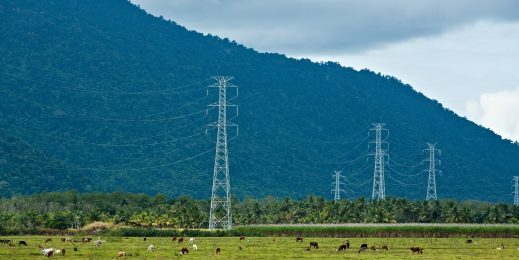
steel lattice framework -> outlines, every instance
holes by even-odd
[[[218,89],[218,102],[208,106],[213,107],[217,107],[218,111],[218,118],[216,122],[208,125],[216,128],[217,132],[216,141],[216,147],[214,164],[212,190],[209,221],[209,230],[220,229],[228,229],[232,228],[232,219],[229,170],[228,149],[228,137],[227,133],[228,127],[236,127],[238,125],[227,123],[227,107],[236,107],[236,118],[238,113],[237,106],[227,102],[227,88],[236,88],[236,97],[237,95],[237,86],[227,83],[234,78],[226,76],[216,76],[212,78],[218,82],[208,87]]]
[[[383,131],[387,131],[388,130],[383,128],[385,124],[381,123],[374,123],[371,131],[375,131],[375,141],[373,141],[375,144],[375,150],[374,157],[375,155],[374,166],[373,186],[372,193],[372,200],[385,200],[385,186],[384,173],[386,160],[385,159],[388,155],[387,151],[383,146],[383,144],[387,144],[382,138]]]
[[[428,170],[426,170],[428,173],[428,179],[426,199],[427,201],[432,200],[437,200],[436,178],[436,174],[442,172],[436,169],[436,164],[440,165],[441,161],[436,159],[436,154],[441,155],[441,150],[437,149],[435,144],[427,143],[428,147],[428,148],[424,150],[427,151],[429,155],[429,158],[424,161],[429,162],[429,166]]]
[[[515,176],[513,177],[514,183],[514,205],[519,206],[519,176]]]

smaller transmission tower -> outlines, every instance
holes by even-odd
[[[385,186],[384,173],[386,161],[386,157],[388,156],[387,147],[387,143],[382,138],[383,132],[387,130],[387,135],[389,134],[388,130],[383,128],[385,124],[381,123],[374,123],[373,125],[374,127],[370,130],[375,132],[375,140],[371,142],[375,144],[374,163],[373,190],[372,188],[372,200],[385,200]],[[386,145],[386,147],[383,146]]]
[[[441,161],[435,158],[437,153],[440,157],[441,155],[441,150],[437,149],[435,144],[427,143],[428,147],[428,148],[424,150],[427,151],[429,155],[429,158],[424,161],[429,162],[429,167],[426,171],[428,172],[428,180],[426,200],[428,201],[431,200],[437,200],[436,177],[436,173],[440,173],[442,172],[436,169],[436,165],[440,165]]]
[[[334,192],[334,201],[337,202],[340,200],[340,193],[344,191],[341,187],[344,184],[341,182],[341,178],[344,176],[341,176],[342,171],[335,171],[333,176],[334,176],[335,181],[331,184],[333,184],[335,188],[331,190]]]
[[[515,176],[513,177],[514,183],[514,204],[515,206],[519,206],[519,176]]]

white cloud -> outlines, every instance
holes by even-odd
[[[519,86],[517,89],[509,91],[502,91],[482,94],[477,101],[471,101],[467,102],[466,108],[468,112],[475,121],[492,129],[503,137],[513,140],[519,141]]]

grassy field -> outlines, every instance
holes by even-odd
[[[57,259],[114,259],[118,251],[125,251],[128,259],[165,259],[180,258],[175,255],[183,247],[188,247],[190,250],[189,254],[181,256],[181,258],[198,259],[295,259],[303,258],[310,259],[371,259],[375,257],[379,259],[519,259],[519,239],[501,238],[474,238],[475,244],[465,244],[466,239],[460,238],[350,238],[351,249],[345,252],[336,252],[337,247],[343,243],[344,238],[304,238],[304,243],[296,243],[294,237],[250,237],[241,242],[238,237],[195,237],[195,243],[198,247],[198,251],[192,251],[192,247],[187,241],[180,245],[169,238],[159,237],[150,237],[145,241],[141,238],[100,237],[105,241],[98,249],[93,243],[84,244],[75,243],[79,251],[74,252],[72,242],[62,243],[59,237],[53,236],[51,241],[45,247],[66,248],[66,256],[53,256]],[[1,237],[0,239],[11,239],[17,244],[20,239],[28,243],[27,247],[0,245],[0,259],[26,259],[45,258],[39,253],[38,246],[47,237],[41,236],[14,236],[10,237]],[[358,255],[357,251],[361,243],[366,243],[370,245],[387,245],[390,251],[367,251]],[[412,246],[424,247],[424,255],[414,255],[408,249]],[[310,241],[319,242],[320,249],[306,250]],[[147,253],[146,249],[152,243],[156,248],[155,252]],[[221,247],[221,255],[215,255],[215,247]],[[501,242],[505,245],[505,250],[496,249]],[[244,250],[237,250],[240,245]],[[72,239],[81,239],[77,237]]]

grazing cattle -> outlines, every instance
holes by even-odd
[[[340,247],[336,250],[339,251],[343,251],[347,250],[347,246],[343,244],[344,245],[340,245]]]
[[[189,249],[185,247],[181,249],[181,253],[184,254],[185,254],[189,253]]]
[[[54,253],[55,249],[51,248],[46,249],[40,246],[39,245],[41,254],[47,257],[51,257]]]
[[[175,235],[172,239],[172,241],[176,241],[177,239],[177,237]]]
[[[155,248],[155,246],[153,245],[149,245],[147,249],[147,252],[152,252]]]
[[[78,251],[77,247],[72,248],[75,250],[73,251]]]
[[[413,253],[419,254],[423,254],[423,248],[417,247],[411,247],[410,249],[412,252]]]
[[[317,242],[310,242],[310,248],[313,248],[311,247],[318,249],[319,247]]]
[[[303,238],[301,237],[297,237],[296,240],[296,242],[303,242]]]
[[[92,238],[82,238],[82,240],[81,240],[83,244],[87,243],[92,241]]]
[[[51,242],[52,240],[52,238],[46,238],[44,241],[44,243]]]
[[[366,244],[362,244],[358,252],[359,253],[364,251],[368,249],[368,245]]]
[[[503,244],[500,244],[498,248],[495,249],[499,250],[504,250],[505,248]]]
[[[94,242],[96,246],[96,247],[100,247],[104,241],[99,239],[97,240],[94,241]]]
[[[64,256],[65,256],[65,254],[66,250],[64,249],[56,249],[54,252],[54,254],[60,254]]]
[[[143,241],[146,241],[147,239],[147,237],[145,237],[144,236]]]
[[[465,243],[469,244],[473,244],[473,240],[470,239],[465,241],[467,242]]]
[[[198,249],[197,245],[195,244],[192,245],[194,251],[197,251]]]
[[[350,244],[349,240],[347,240],[343,243],[346,247],[346,249],[349,249],[350,248]]]
[[[184,238],[182,237],[178,239],[178,244],[179,244],[184,242]]]
[[[373,246],[370,246],[370,250],[372,251],[376,251],[377,249],[375,245],[371,245]]]
[[[190,244],[193,244],[194,242],[194,238],[190,238],[189,241]]]
[[[384,250],[388,251],[389,249],[387,245],[383,245],[382,244],[381,249]]]
[[[123,257],[127,256],[126,255],[126,253],[124,252],[118,252],[116,258]]]
[[[240,240],[245,240],[245,237],[244,236],[240,236],[239,240],[242,241]]]
[[[220,255],[221,251],[221,249],[220,248],[216,248],[216,253],[215,251],[216,255]]]
[[[26,242],[27,241],[19,241],[19,246],[24,245],[24,246],[28,246]]]

